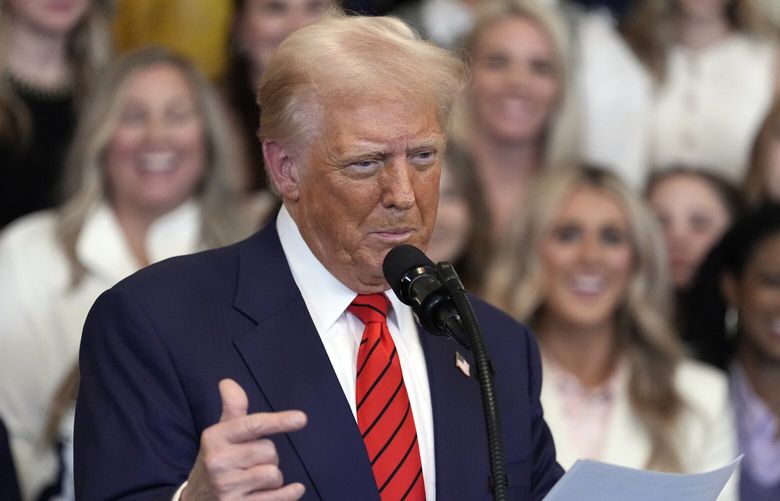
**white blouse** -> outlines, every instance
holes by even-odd
[[[44,436],[52,400],[62,381],[76,363],[83,323],[95,299],[105,290],[140,267],[129,248],[113,212],[108,206],[98,206],[88,217],[77,242],[76,254],[88,271],[77,287],[70,287],[70,266],[55,235],[56,212],[44,211],[23,217],[6,228],[0,235],[0,413],[9,431],[12,451],[24,498],[32,498],[56,476],[57,457]],[[188,202],[157,220],[147,233],[147,254],[152,262],[199,250],[199,207],[193,202]]]
[[[776,79],[776,48],[773,42],[740,34],[733,34],[713,47],[702,50],[695,50],[679,45],[673,47],[667,57],[667,74],[656,95],[651,151],[652,165],[662,168],[677,164],[699,167],[711,168],[736,182],[740,182],[746,170],[753,141],[772,102]]]

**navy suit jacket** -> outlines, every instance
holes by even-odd
[[[80,353],[82,381],[77,404],[75,436],[75,483],[79,500],[134,499],[168,500],[193,467],[203,430],[218,421],[222,411],[217,382],[231,377],[246,390],[250,412],[302,409],[309,417],[303,431],[273,436],[286,482],[301,481],[306,487],[305,499],[344,500],[379,500],[368,458],[355,420],[286,261],[273,223],[253,236],[233,246],[168,260],[140,271],[103,294],[94,305],[86,322]],[[512,500],[540,500],[562,474],[540,403],[541,367],[537,348],[528,330],[488,305],[474,301],[495,370]],[[441,500],[491,500],[486,430],[477,380],[465,376],[455,365],[456,352],[472,358],[451,339],[420,333],[427,364],[433,413],[437,498]]]

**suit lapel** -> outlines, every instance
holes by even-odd
[[[262,231],[256,238],[249,239],[241,251],[239,270],[239,283],[234,305],[258,323],[254,329],[234,342],[266,399],[274,410],[301,409],[308,415],[308,423],[305,429],[287,436],[304,465],[320,497],[324,499],[350,499],[359,493],[360,499],[378,499],[371,469],[355,420],[301,295],[295,284],[285,259],[274,227]]]
[[[437,499],[462,499],[465,493],[472,489],[475,482],[480,482],[479,475],[484,474],[485,493],[488,487],[487,469],[481,472],[475,465],[488,464],[481,458],[487,458],[486,431],[478,382],[475,376],[476,366],[470,353],[461,347],[452,339],[432,335],[420,330],[421,341],[426,358],[433,414]],[[460,353],[471,366],[472,377],[467,377],[456,365],[456,353]]]

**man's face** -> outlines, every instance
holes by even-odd
[[[398,100],[365,100],[361,102],[337,102],[325,107],[321,135],[313,141],[299,163],[297,189],[291,199],[285,196],[287,205],[305,240],[315,255],[333,275],[357,293],[381,292],[387,288],[382,271],[383,259],[390,249],[401,244],[409,244],[425,248],[431,235],[436,213],[439,188],[440,165],[445,139],[438,122],[435,103],[403,103]]]

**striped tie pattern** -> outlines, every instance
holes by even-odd
[[[413,415],[396,349],[387,326],[388,299],[382,294],[362,294],[357,296],[347,310],[360,319],[365,327],[358,353],[357,367],[356,396],[358,426],[362,435],[382,501],[413,500],[425,500],[425,494],[420,455]]]

